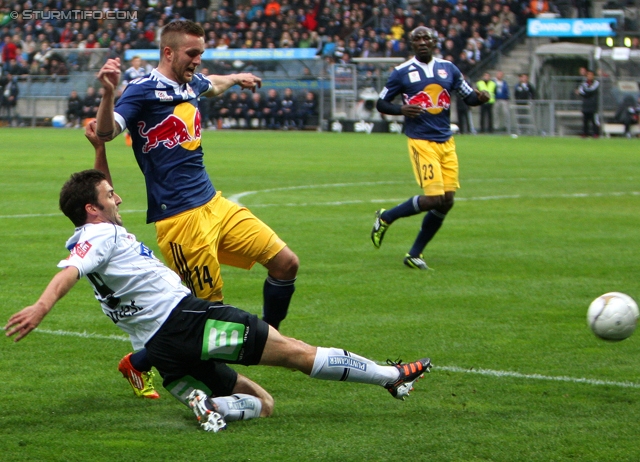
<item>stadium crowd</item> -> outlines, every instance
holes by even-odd
[[[556,10],[551,2],[534,0],[423,0],[235,0],[28,0],[10,7],[0,6],[0,83],[24,79],[25,75],[64,76],[74,72],[95,70],[100,64],[98,56],[82,51],[98,48],[107,50],[99,59],[120,57],[125,82],[149,71],[151,65],[124,61],[125,51],[132,49],[157,49],[161,27],[175,19],[189,19],[201,23],[206,33],[206,47],[219,49],[262,48],[312,48],[323,58],[325,71],[333,63],[352,63],[352,58],[394,57],[409,58],[408,33],[418,25],[425,25],[437,31],[439,43],[434,55],[454,62],[465,76],[478,63],[507,40],[532,17],[540,13]],[[202,108],[205,125],[242,127],[299,128],[313,123],[317,114],[317,96],[305,90],[291,96],[288,89],[281,94],[265,92],[257,96],[230,93],[222,100],[204,101]],[[82,97],[74,95],[67,115],[71,125],[77,125],[94,113],[96,94],[90,93]],[[208,63],[212,73],[235,71],[227,62]],[[374,65],[360,62],[358,66],[365,79],[377,71]],[[72,20],[68,12],[84,12],[83,20]],[[105,12],[121,12],[115,16],[108,16]],[[95,12],[87,19],[87,11]]]
[[[88,64],[81,53],[69,53],[69,49],[109,48],[109,57],[123,57],[127,49],[157,49],[159,33],[163,26],[174,19],[189,19],[201,23],[206,32],[206,47],[211,48],[316,48],[318,53],[331,60],[347,62],[354,57],[408,57],[409,50],[407,33],[421,23],[436,30],[439,38],[439,55],[455,63],[464,73],[493,50],[497,48],[531,17],[554,8],[549,1],[507,0],[428,0],[417,2],[406,0],[252,0],[244,1],[220,0],[68,0],[34,1],[28,0],[0,10],[2,71],[16,75],[30,74],[65,75],[72,71],[85,70]],[[96,18],[103,12],[118,11],[124,13],[116,18],[73,20],[55,13],[93,10]],[[135,13],[135,19],[118,19],[126,12]],[[40,15],[24,14],[25,10],[42,11]],[[19,13],[16,19],[11,19],[11,11]]]

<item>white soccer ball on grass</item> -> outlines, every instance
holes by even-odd
[[[602,295],[597,298],[590,304],[587,315],[587,320],[590,327],[596,336],[603,339],[613,341],[620,341],[630,337],[636,328],[637,323],[640,313],[636,302],[628,295],[618,292],[611,292]]]

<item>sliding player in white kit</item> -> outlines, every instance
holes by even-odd
[[[59,207],[77,228],[66,244],[71,254],[57,265],[62,269],[51,281],[37,302],[12,315],[5,327],[7,338],[15,335],[18,342],[36,328],[59,300],[84,276],[89,280],[105,314],[130,336],[134,348],[145,347],[150,361],[162,376],[195,377],[213,390],[217,385],[206,381],[219,363],[278,366],[295,369],[318,379],[375,384],[384,387],[396,398],[402,399],[409,394],[415,381],[431,368],[429,357],[407,364],[391,362],[384,367],[368,359],[338,348],[313,347],[299,340],[283,336],[274,328],[256,316],[231,306],[196,298],[181,284],[179,276],[159,261],[148,248],[122,227],[122,220],[118,211],[121,200],[102,172],[87,170],[72,175],[62,188]],[[204,430],[216,432],[226,427],[226,422],[271,415],[273,405],[254,395],[210,396],[202,390],[187,387],[178,399],[190,405]]]

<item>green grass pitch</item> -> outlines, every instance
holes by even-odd
[[[300,257],[301,267],[292,306],[281,332],[317,345],[342,347],[380,361],[430,356],[435,366],[405,402],[395,401],[381,387],[317,381],[293,371],[262,367],[239,368],[273,394],[277,404],[273,418],[230,424],[228,431],[213,435],[199,430],[192,414],[160,387],[160,401],[137,400],[115,367],[130,347],[123,334],[102,314],[85,280],[63,299],[35,332],[17,344],[5,339],[0,344],[0,458],[4,461],[205,461],[361,461],[365,460],[500,461],[640,461],[640,333],[618,344],[598,340],[586,326],[586,310],[593,298],[607,291],[622,291],[640,301],[640,144],[624,139],[592,139],[460,136],[456,139],[461,168],[461,185],[454,208],[424,256],[433,272],[411,271],[401,261],[418,230],[420,216],[394,222],[378,251],[369,239],[375,209],[390,207],[420,192],[412,175],[403,135],[208,131],[203,133],[206,166],[217,188],[247,206],[274,229]],[[79,129],[3,129],[0,133],[0,326],[17,310],[34,303],[66,254],[64,244],[74,228],[57,208],[59,188],[72,172],[93,167],[93,151]],[[119,138],[108,146],[115,189],[124,199],[121,209],[126,227],[157,252],[153,225],[144,224],[146,203],[143,178],[128,147]],[[259,314],[265,269],[247,271],[224,267],[226,302]]]

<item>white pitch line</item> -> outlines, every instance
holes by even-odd
[[[537,374],[524,374],[516,372],[484,369],[466,369],[454,366],[433,366],[434,370],[440,370],[458,373],[465,373],[496,377],[500,378],[504,377],[524,379],[550,381],[580,383],[597,386],[612,386],[626,388],[636,388],[640,389],[640,384],[631,382],[620,382],[596,379],[580,378],[564,376],[548,376]]]
[[[633,388],[640,389],[640,384],[631,382],[621,382],[605,380],[563,376],[549,376],[538,374],[524,374],[516,372],[485,369],[480,368],[472,369],[468,369],[455,366],[433,366],[433,370],[439,370],[457,373],[474,374],[499,378],[508,378],[575,383],[596,386],[611,386],[625,388]],[[83,332],[78,332],[59,330],[49,330],[37,328],[34,332],[52,335],[104,340],[114,340],[128,342],[130,338],[120,335],[106,335]]]
[[[532,195],[522,195],[520,194],[514,195],[482,196],[476,197],[457,197],[455,201],[486,201],[516,199],[537,199],[560,198],[581,198],[604,197],[640,196],[640,191],[632,191],[629,192],[590,193],[554,194]],[[358,200],[338,201],[303,203],[254,204],[247,206],[252,209],[256,208],[275,207],[298,207],[321,206],[337,206],[370,203],[391,203],[404,201],[406,198],[397,198]],[[235,202],[241,205],[236,199],[251,194],[257,193],[259,191],[254,191],[232,196]]]
[[[52,213],[32,214],[7,215],[0,215],[0,219],[28,218],[32,218],[55,217],[64,217],[64,215],[60,212],[56,213]],[[122,210],[118,212],[121,214],[136,213],[145,213],[147,210]]]
[[[640,191],[632,191],[628,192],[582,193],[527,195],[520,194],[471,197],[457,197],[455,201],[483,201],[517,199],[576,198],[607,197],[616,197],[629,195],[634,196],[640,196]],[[242,192],[229,196],[228,199],[242,206],[240,200],[244,197],[257,194],[284,191],[311,189],[332,188],[392,184],[402,184],[407,182],[399,181],[381,181],[379,182],[340,183],[313,185],[303,185]],[[250,206],[251,208],[280,207],[338,206],[369,203],[373,204],[401,202],[407,199],[403,198],[394,198],[359,200],[332,201],[328,202],[255,204]],[[60,213],[44,213],[41,214],[0,215],[0,219],[31,218],[54,217],[61,216]],[[120,214],[137,213],[145,213],[147,210],[121,210]],[[529,180],[526,178],[517,178],[513,179],[494,179],[490,181],[506,181],[510,180],[523,181]],[[464,180],[468,181],[486,181],[478,178],[478,180]],[[557,180],[557,178],[544,178],[548,180]]]
[[[35,332],[59,336],[64,336],[86,338],[90,339],[111,340],[115,340],[129,342],[130,340],[128,337],[120,335],[105,335],[92,333],[82,332],[78,332],[59,330],[50,330],[37,328],[33,331]]]

